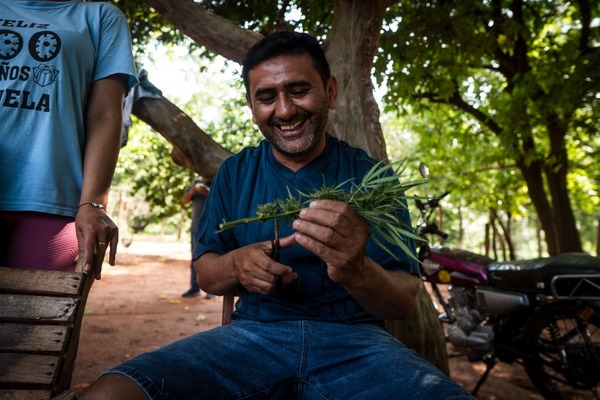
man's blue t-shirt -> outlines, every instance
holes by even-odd
[[[208,252],[220,254],[254,243],[273,239],[274,231],[273,221],[247,223],[218,233],[220,223],[254,216],[258,205],[289,197],[288,191],[297,196],[299,192],[308,193],[324,185],[331,186],[346,182],[346,187],[360,183],[364,175],[377,161],[370,157],[362,150],[351,147],[346,143],[328,135],[326,147],[321,155],[307,165],[295,172],[278,162],[273,155],[270,143],[264,140],[256,148],[248,148],[226,160],[221,167],[213,183],[195,237],[194,260]],[[380,323],[379,319],[365,311],[342,286],[333,282],[328,276],[324,262],[300,245],[280,250],[280,262],[293,268],[299,277],[293,282],[283,287],[278,297],[247,292],[244,288],[239,288],[239,297],[233,317],[264,321],[294,320],[303,319],[351,323],[369,322]],[[418,267],[415,261],[407,256],[400,248],[394,249],[396,259],[370,240],[367,246],[367,255],[388,270],[399,270],[418,275]],[[280,238],[292,234],[291,223],[282,223],[280,227]],[[410,227],[408,210],[402,210],[401,219]],[[414,243],[409,240],[408,246],[414,249]]]

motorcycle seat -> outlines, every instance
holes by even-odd
[[[564,253],[556,256],[532,259],[490,263],[486,269],[489,281],[492,287],[502,289],[523,291],[533,293],[541,293],[555,296],[596,298],[600,296],[600,258],[582,253]]]

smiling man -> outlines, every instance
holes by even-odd
[[[274,58],[272,62],[256,65],[247,75],[247,101],[252,111],[253,119],[265,137],[272,145],[275,158],[284,165],[295,171],[318,156],[325,147],[325,128],[329,109],[334,109],[336,105],[337,81],[325,71],[320,72],[313,67],[314,63],[309,53],[294,55],[284,55]]]
[[[203,290],[220,295],[236,291],[240,294],[231,324],[200,333],[130,360],[104,374],[81,398],[86,399],[366,399],[471,399],[467,392],[384,330],[384,320],[406,318],[414,309],[419,277],[417,264],[399,248],[393,248],[395,258],[369,239],[369,228],[347,203],[328,200],[313,201],[292,223],[276,226],[273,221],[245,224],[223,231],[218,230],[221,221],[240,219],[254,214],[257,206],[301,192],[306,193],[325,184],[329,186],[344,183],[347,189],[360,182],[365,174],[377,162],[364,152],[325,133],[328,111],[336,107],[338,84],[316,39],[307,34],[286,32],[268,36],[249,50],[243,61],[243,76],[247,100],[255,122],[266,139],[256,147],[246,149],[225,161],[215,179],[197,230],[194,254],[198,283]],[[399,218],[410,225],[408,213],[404,209]]]

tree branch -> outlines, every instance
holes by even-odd
[[[263,36],[259,33],[243,29],[239,27],[227,19],[213,13],[191,0],[144,0],[144,2],[152,7],[176,28],[199,44],[204,46],[211,51],[233,61],[240,63],[246,51]]]
[[[206,178],[213,178],[221,164],[231,153],[215,142],[203,131],[197,125],[188,115],[162,96],[160,99],[148,98],[140,98],[133,105],[133,114],[165,137],[174,146],[173,161],[177,164],[193,171]]]

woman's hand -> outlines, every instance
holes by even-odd
[[[101,274],[102,266],[107,248],[110,246],[109,260],[109,264],[114,266],[119,236],[117,227],[113,221],[109,218],[104,209],[94,207],[90,205],[84,205],[79,209],[76,219],[76,230],[80,254],[78,255],[83,258],[83,271],[87,273],[93,272],[95,279],[101,279]]]

